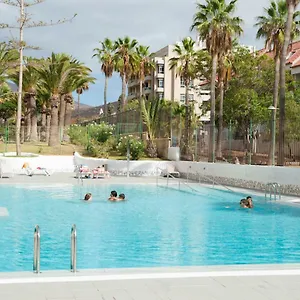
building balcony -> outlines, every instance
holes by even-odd
[[[151,75],[147,75],[145,78],[145,81],[152,81],[152,76]]]
[[[128,83],[128,88],[136,86],[140,85],[139,84],[138,80],[130,80]]]
[[[162,87],[157,87],[156,90],[156,92],[161,93],[165,92],[164,91],[164,88]]]
[[[137,94],[135,93],[129,93],[127,96],[127,100],[130,100],[137,99]]]
[[[144,89],[144,93],[147,94],[151,94],[152,92],[152,88],[150,87],[145,87]]]
[[[164,78],[165,76],[165,74],[164,73],[160,73],[156,72],[156,78]]]

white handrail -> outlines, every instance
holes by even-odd
[[[39,272],[40,274],[40,229],[39,225],[36,225],[34,232],[34,249],[33,266],[33,272],[38,274]]]
[[[71,232],[71,259],[70,266],[71,272],[76,273],[77,269],[77,234],[76,226],[75,223],[72,227]]]

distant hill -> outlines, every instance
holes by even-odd
[[[79,118],[82,120],[93,120],[99,118],[100,114],[100,111],[104,112],[104,105],[100,105],[102,106],[91,107],[87,107],[81,108],[80,106],[79,114]],[[72,119],[75,123],[78,117],[77,103],[75,101],[74,105],[74,109],[72,115]],[[112,112],[116,112],[118,107],[118,101],[117,101],[109,103]]]

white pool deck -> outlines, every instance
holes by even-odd
[[[300,264],[278,265],[269,265],[219,266],[209,267],[189,267],[167,268],[131,269],[80,270],[75,274],[65,271],[45,271],[39,274],[34,274],[30,272],[14,273],[0,273],[0,300],[196,300],[237,299],[246,300],[250,299],[293,300],[300,299]],[[58,173],[48,177],[37,175],[32,177],[24,176],[16,176],[8,179],[4,178],[0,179],[0,184],[78,184],[78,180],[73,178],[74,174],[68,173]],[[156,183],[156,178],[117,178],[107,179],[87,179],[82,182],[85,187],[91,184],[119,184]],[[283,197],[282,201],[291,201],[293,197]],[[248,190],[236,190],[249,195]],[[260,194],[253,191],[252,195]],[[162,178],[159,182],[163,184]]]
[[[67,272],[47,272],[39,274],[25,273],[0,273],[0,299],[7,300],[114,300],[197,300],[201,299],[208,300],[219,299],[268,300],[292,300],[300,299],[300,265],[262,265],[258,266],[233,266],[211,267],[173,268],[98,270],[81,271],[75,274]]]

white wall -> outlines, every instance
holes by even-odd
[[[192,173],[198,172],[204,175],[209,176],[216,176],[228,178],[243,179],[241,180],[255,181],[263,183],[276,182],[283,185],[300,185],[300,168],[284,167],[260,166],[242,165],[238,165],[222,163],[215,163],[215,164],[200,162],[176,162],[175,164],[178,171],[182,173],[187,173],[188,169]]]

